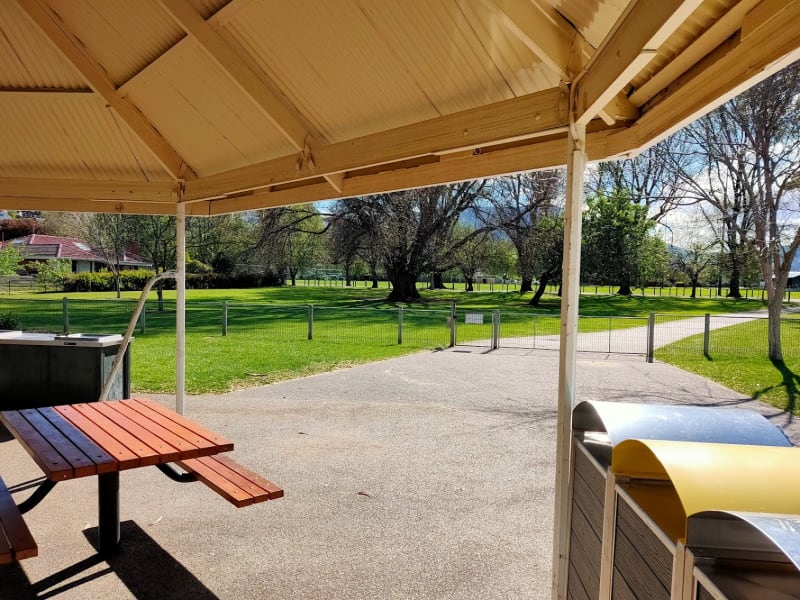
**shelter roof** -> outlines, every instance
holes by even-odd
[[[577,119],[588,126],[587,148],[590,159],[624,156],[648,146],[731,96],[800,57],[800,0],[405,0],[311,0],[303,3],[277,0],[19,0],[0,3],[0,207],[25,209],[174,214],[177,202],[187,202],[187,214],[204,215],[379,192],[562,165],[566,159],[566,127],[571,83]]]

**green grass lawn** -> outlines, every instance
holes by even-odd
[[[528,304],[532,294],[504,291],[466,293],[458,290],[422,291],[422,299],[403,306],[403,345],[397,344],[399,306],[386,301],[387,289],[333,287],[300,285],[292,287],[227,290],[187,290],[187,392],[192,393],[218,392],[280,380],[449,345],[448,315],[454,300],[458,308],[458,341],[487,344],[491,336],[491,311],[501,311],[501,337],[559,334],[560,298],[547,294],[538,308]],[[123,332],[139,294],[126,291],[120,303],[114,293],[0,295],[0,314],[10,313],[18,317],[24,330],[61,331],[63,327],[63,296],[69,297],[69,330],[87,332]],[[686,316],[746,312],[765,308],[761,301],[705,297],[693,299],[679,296],[619,297],[593,294],[580,297],[580,332],[643,326],[650,312]],[[145,330],[138,329],[132,349],[132,380],[136,392],[173,392],[175,378],[174,291],[165,291],[165,310],[159,311],[154,292],[147,301]],[[664,360],[713,378],[722,377],[698,368],[724,362],[722,356],[709,361],[699,356],[692,344],[681,351],[663,352]],[[752,392],[719,380],[747,394],[759,392],[764,398],[779,397],[781,387],[762,377],[753,379]],[[314,306],[314,340],[307,340],[309,304]],[[222,336],[222,305],[228,300],[228,336]],[[484,324],[465,324],[466,312],[482,313]]]
[[[715,381],[729,388],[772,405],[777,408],[799,414],[798,397],[800,390],[800,321],[793,315],[782,321],[781,334],[784,362],[774,363],[767,358],[767,324],[765,320],[746,322],[710,332],[709,352],[707,357],[702,355],[703,335],[687,337],[656,351],[656,358]]]

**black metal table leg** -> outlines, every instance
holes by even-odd
[[[112,472],[98,475],[98,501],[99,513],[98,534],[99,552],[104,553],[113,553],[117,548],[120,537],[119,487],[119,472]]]

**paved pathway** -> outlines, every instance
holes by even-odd
[[[222,395],[187,397],[186,414],[236,441],[234,458],[285,487],[286,498],[236,510],[200,484],[181,485],[170,481],[155,469],[138,469],[122,474],[123,544],[121,554],[107,561],[97,559],[92,542],[96,533],[96,483],[89,478],[62,483],[25,518],[40,546],[40,556],[15,567],[0,566],[0,598],[115,599],[259,600],[268,596],[292,599],[464,599],[549,598],[550,581],[558,355],[551,351],[459,349],[428,352]],[[581,354],[577,364],[577,398],[753,407],[800,442],[797,423],[778,410],[760,405],[718,385],[665,364],[647,364],[639,357]],[[40,472],[19,445],[0,430],[0,473],[20,502]],[[160,397],[170,406],[175,399]]]

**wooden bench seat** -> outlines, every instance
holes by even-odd
[[[3,480],[0,477],[0,564],[7,564],[27,558],[38,556],[38,548],[19,510]]]
[[[245,468],[226,456],[218,455],[183,460],[176,463],[183,469],[195,475],[195,477],[237,507],[242,507],[257,503],[282,497],[284,493],[282,489],[271,482]]]

